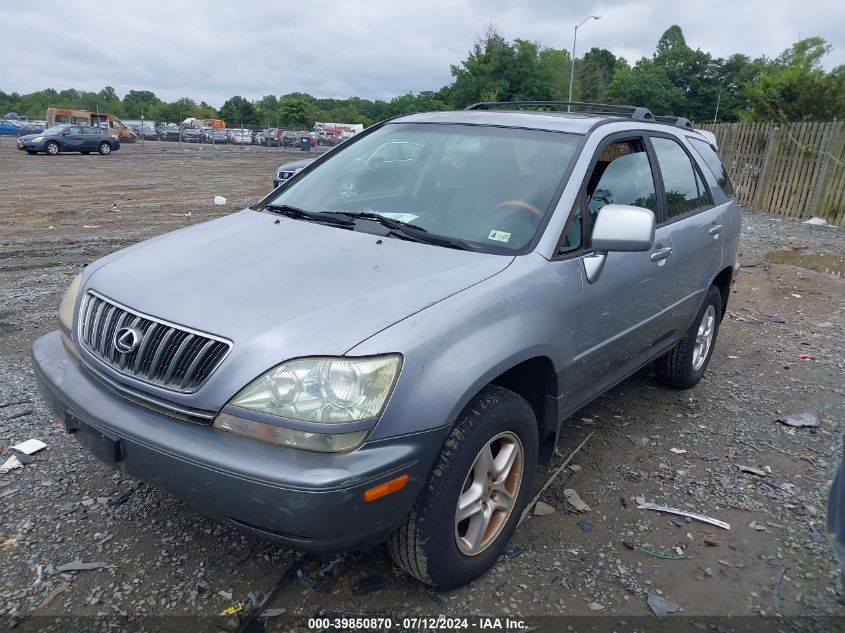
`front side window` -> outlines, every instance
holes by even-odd
[[[599,155],[587,181],[585,193],[590,226],[594,225],[599,212],[605,206],[611,204],[631,205],[648,209],[656,213],[657,205],[655,183],[647,152],[643,141],[637,138],[615,142],[604,147]],[[581,208],[577,208],[559,250],[559,254],[576,250],[580,247],[581,226],[583,219]]]
[[[288,205],[315,212],[373,213],[421,227],[429,233],[465,242],[484,252],[507,253],[524,249],[537,233],[574,156],[580,136],[564,133],[486,126],[392,123],[382,127],[332,155],[265,202],[271,205]]]
[[[708,194],[688,155],[677,141],[671,139],[654,137],[652,142],[659,167],[662,174],[666,195],[668,216],[671,218],[700,210],[709,206],[710,202]]]

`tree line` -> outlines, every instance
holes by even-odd
[[[773,59],[736,54],[719,59],[704,51],[688,47],[681,27],[672,25],[661,36],[652,55],[631,64],[604,48],[592,48],[575,61],[573,91],[575,100],[645,106],[656,114],[683,116],[697,122],[722,121],[816,121],[845,117],[845,64],[826,72],[821,63],[832,47],[819,36],[800,40]],[[109,112],[122,118],[177,122],[189,117],[225,119],[230,126],[310,128],[316,120],[369,124],[389,117],[419,111],[459,109],[477,101],[567,100],[572,59],[569,52],[521,39],[507,40],[490,24],[460,63],[451,66],[452,83],[437,90],[403,94],[388,100],[320,98],[302,92],[265,96],[254,101],[234,95],[219,108],[185,97],[167,103],[148,90],[130,90],[121,99],[110,85],[97,92],[47,89],[24,95],[0,91],[0,114],[13,111],[32,118],[43,118],[48,107],[68,107]]]

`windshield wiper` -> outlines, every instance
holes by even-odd
[[[351,222],[355,219],[362,219],[374,221],[388,228],[399,237],[415,241],[444,247],[470,251],[479,250],[462,240],[430,233],[423,227],[391,218],[372,212],[360,212],[339,211],[335,212],[325,212],[335,215],[349,217]]]
[[[308,211],[295,206],[283,204],[281,205],[268,204],[264,208],[271,211],[294,218],[312,221],[339,226],[347,226],[351,227],[354,223],[351,218],[339,217],[336,213],[331,213]]]

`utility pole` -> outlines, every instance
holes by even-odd
[[[568,102],[572,103],[575,63],[575,59],[577,36],[577,32],[578,28],[591,19],[599,20],[602,16],[591,15],[575,26],[571,59],[571,66]],[[571,112],[571,105],[567,105],[567,112]]]
[[[721,89],[718,94],[716,107],[714,115],[713,124],[715,125],[717,121],[717,119],[720,103],[721,93]]]

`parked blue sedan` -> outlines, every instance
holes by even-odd
[[[61,125],[50,128],[39,134],[33,134],[19,137],[18,150],[25,151],[29,154],[34,154],[42,152],[52,156],[64,152],[79,152],[85,155],[97,150],[101,155],[106,155],[120,148],[120,143],[117,137],[110,136],[102,128],[80,125]]]
[[[0,119],[0,136],[12,136],[17,135],[20,127],[20,123],[16,121],[7,119]]]

